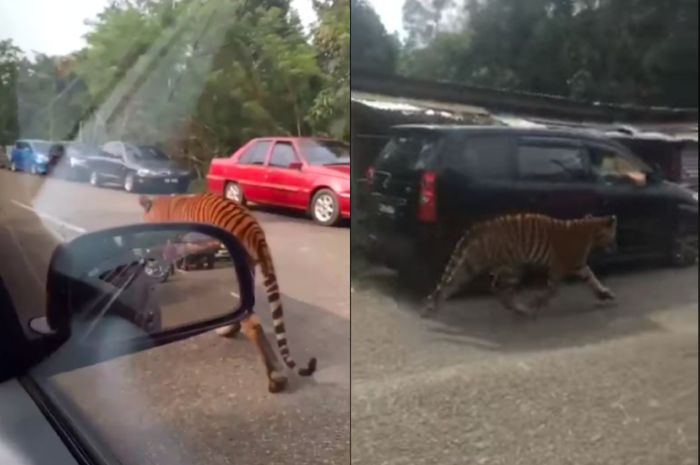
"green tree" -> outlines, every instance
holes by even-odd
[[[351,65],[353,70],[381,68],[384,72],[392,72],[396,69],[400,46],[398,39],[392,35],[388,34],[384,26],[372,6],[368,4],[366,0],[351,0],[352,23],[351,46]]]

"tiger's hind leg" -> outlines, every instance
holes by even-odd
[[[252,315],[241,322],[241,327],[243,332],[246,336],[256,347],[263,361],[268,379],[268,390],[272,393],[276,393],[285,389],[287,385],[287,378],[283,375],[283,370],[275,352],[265,335],[257,315]]]
[[[497,295],[499,300],[503,306],[521,316],[534,317],[535,313],[532,310],[516,300],[516,288],[520,281],[520,272],[513,268],[509,267],[499,269],[492,272],[492,289]]]

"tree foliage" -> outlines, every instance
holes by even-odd
[[[419,39],[406,41],[400,66],[403,74],[432,79],[443,79],[492,87],[562,95],[588,100],[672,106],[697,107],[697,14],[697,0],[536,0],[468,0],[464,3],[453,0],[436,9],[435,3],[427,0],[405,0],[404,21],[408,36]],[[461,13],[449,31],[435,30],[440,18],[437,12],[455,8]]]
[[[308,36],[288,0],[114,0],[91,23],[85,47],[69,58],[39,56],[29,59],[16,50],[12,52],[4,42],[0,46],[0,74],[4,62],[8,61],[18,77],[12,84],[0,84],[0,97],[18,95],[19,108],[12,117],[19,125],[14,131],[3,119],[3,128],[8,127],[12,137],[27,137],[63,139],[78,136],[96,142],[118,139],[163,145],[171,155],[185,160],[202,173],[213,156],[228,155],[252,137],[275,135],[348,135],[349,27],[349,8],[347,0],[315,2],[319,20]]]

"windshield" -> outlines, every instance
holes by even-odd
[[[154,147],[146,146],[140,146],[132,150],[128,149],[127,152],[128,155],[137,160],[143,161],[148,160],[165,161],[169,160],[168,156],[158,149]]]
[[[406,131],[394,136],[377,156],[376,169],[384,171],[419,171],[426,168],[435,154],[437,146],[441,139],[440,135],[435,133],[419,131],[415,132]]]
[[[237,235],[247,250],[253,251],[256,282],[255,314],[244,328],[222,326],[194,336],[183,329],[235,311],[240,295],[230,259],[218,241],[198,235],[161,240],[111,258],[112,244],[80,250],[80,262],[92,272],[85,294],[107,291],[124,308],[115,316],[98,304],[86,306],[97,327],[90,342],[106,342],[85,348],[76,337],[67,341],[62,351],[25,373],[45,396],[47,415],[64,418],[77,433],[76,442],[109,464],[135,465],[316,464],[349,465],[350,336],[349,250],[350,185],[343,178],[316,197],[310,188],[287,185],[270,193],[272,183],[299,182],[299,170],[284,170],[284,181],[269,181],[262,176],[248,184],[237,174],[216,164],[252,140],[329,138],[337,142],[311,144],[313,162],[349,164],[349,86],[350,10],[348,1],[258,0],[94,0],[78,2],[0,0],[0,272],[21,323],[20,333],[37,340],[27,323],[45,315],[52,294],[47,291],[49,264],[55,247],[114,227],[147,224],[144,199],[182,201],[229,198],[225,211],[157,208],[152,223],[215,223]],[[97,330],[114,322],[117,335],[130,324],[154,341],[159,333],[179,328],[182,332],[158,347],[124,345],[125,353],[113,357],[111,335]],[[29,143],[40,152],[57,143],[66,143],[66,155],[47,163],[18,148]],[[46,463],[38,457],[36,450],[11,450],[20,462]],[[80,327],[81,307],[61,309]],[[9,308],[0,291],[0,340],[5,329],[2,312]],[[138,279],[129,292],[122,290],[138,269]],[[9,353],[24,362],[24,354],[18,345]],[[0,366],[9,356],[0,342]],[[310,217],[295,213],[303,202]],[[170,161],[179,169],[159,169]],[[318,368],[308,368],[313,357],[318,358]],[[298,374],[303,367],[313,372],[308,377]],[[264,285],[274,276],[276,290]],[[124,155],[140,163],[124,163]]]
[[[306,140],[300,142],[301,149],[310,165],[350,165],[350,150],[348,145],[342,142],[337,141],[315,140]]]
[[[40,153],[48,153],[52,144],[48,142],[38,141],[31,141],[30,144],[34,151]]]

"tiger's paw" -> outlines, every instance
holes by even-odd
[[[278,393],[282,391],[286,388],[287,384],[287,378],[279,372],[274,371],[269,374],[268,387],[268,391],[271,393]]]
[[[608,288],[603,287],[596,292],[596,297],[600,300],[615,300],[616,298],[615,294]]]
[[[236,323],[234,324],[217,328],[214,330],[217,335],[228,338],[233,338],[237,336],[241,329],[240,323]]]

